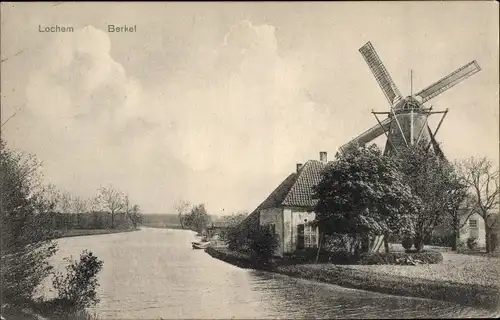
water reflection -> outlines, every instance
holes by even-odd
[[[101,319],[162,319],[239,318],[376,318],[453,317],[479,315],[478,311],[439,301],[392,296],[345,288],[259,271],[241,269],[212,258],[201,250],[192,250],[189,243],[195,238],[193,233],[181,230],[145,229],[138,232],[62,239],[58,242],[60,250],[53,261],[62,268],[62,257],[71,255],[76,256],[84,249],[91,249],[105,264],[99,280],[101,285],[99,289],[101,303],[94,309]]]

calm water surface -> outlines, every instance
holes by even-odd
[[[101,319],[144,319],[175,318],[179,319],[220,318],[363,318],[466,317],[481,315],[480,311],[440,301],[400,297],[344,288],[265,272],[241,269],[213,258],[201,250],[191,250],[190,242],[196,238],[190,231],[146,228],[137,232],[59,239],[59,251],[53,261],[57,268],[63,268],[63,257],[72,255],[75,259],[83,249],[90,249],[105,263],[99,279],[100,285],[99,291],[101,302],[94,310]]]

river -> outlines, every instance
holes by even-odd
[[[432,300],[400,297],[351,289],[265,272],[239,268],[211,257],[202,250],[191,250],[190,242],[195,239],[193,232],[181,230],[143,228],[141,231],[105,235],[87,236],[58,239],[59,252],[51,260],[56,267],[62,269],[64,265],[62,258],[71,255],[76,259],[82,250],[89,249],[103,261],[104,265],[99,277],[99,292],[100,302],[93,311],[102,319],[155,319],[246,318],[360,318],[471,317],[477,311],[450,303]]]

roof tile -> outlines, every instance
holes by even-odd
[[[325,163],[315,160],[309,160],[304,165],[299,172],[296,180],[284,199],[280,204],[284,206],[305,207],[313,207],[318,201],[312,198],[313,186],[317,185],[321,179],[321,174],[326,165]]]

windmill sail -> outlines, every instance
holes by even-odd
[[[471,62],[456,70],[440,80],[428,87],[414,95],[421,98],[421,104],[433,98],[443,92],[449,89],[462,81],[468,77],[476,73],[481,70],[479,66],[475,60]]]
[[[380,59],[371,43],[367,42],[364,46],[359,49],[360,53],[361,53],[378,83],[385,95],[391,106],[393,105],[395,101],[402,98],[401,94],[393,81],[385,67]]]
[[[391,118],[387,118],[382,121],[381,122],[382,126],[378,125],[378,124],[367,130],[340,148],[341,150],[344,149],[350,145],[357,144],[363,145],[375,139],[381,135],[385,132],[389,130],[391,122]]]

